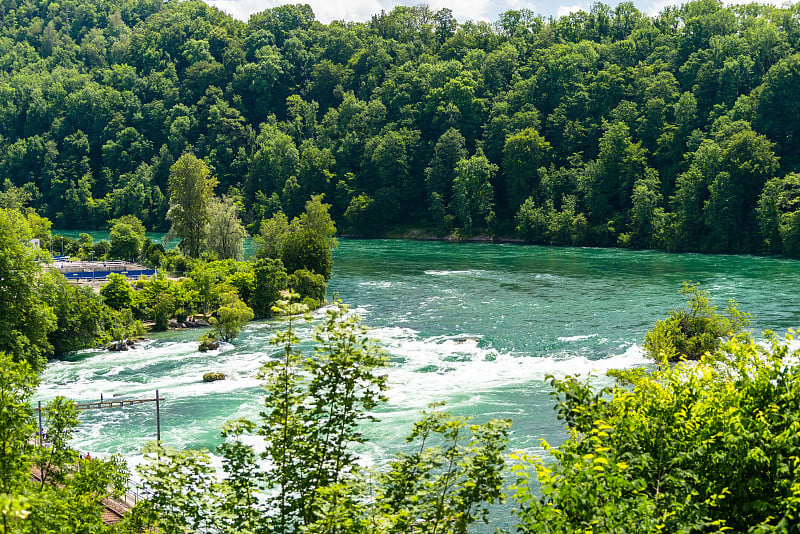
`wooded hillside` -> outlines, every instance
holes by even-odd
[[[609,245],[726,252],[761,252],[800,255],[800,97],[800,4],[784,9],[755,4],[726,7],[712,0],[700,0],[647,17],[628,2],[613,8],[597,2],[591,10],[548,21],[525,10],[505,12],[494,24],[455,21],[450,11],[405,6],[374,16],[368,23],[319,23],[308,5],[284,6],[257,13],[245,24],[199,1],[110,0],[84,1],[0,0],[0,207],[33,206],[58,227],[106,227],[109,220],[129,213],[140,217],[150,230],[166,230],[169,167],[186,151],[204,160],[219,181],[216,190],[241,202],[250,231],[279,210],[294,218],[312,194],[322,193],[343,233],[370,236],[409,226],[435,233],[517,235],[537,243]]]

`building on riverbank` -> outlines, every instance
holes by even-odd
[[[147,268],[141,265],[134,263],[122,261],[70,261],[61,257],[56,257],[50,268],[60,271],[68,280],[78,283],[84,282],[104,281],[109,274],[114,273],[121,274],[130,279],[135,279],[141,276],[151,276],[156,274],[156,270]]]

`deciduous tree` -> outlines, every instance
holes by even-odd
[[[242,326],[254,318],[253,310],[240,300],[239,296],[234,292],[229,292],[220,295],[220,305],[216,312],[212,322],[214,334],[217,338],[227,342],[232,341],[240,333]]]
[[[241,261],[244,257],[244,240],[248,235],[239,217],[239,207],[228,195],[222,198],[212,197],[209,202],[208,213],[208,222],[204,230],[205,247],[207,251],[215,255],[220,259],[233,259]]]
[[[494,211],[494,194],[491,182],[497,170],[497,166],[489,162],[480,149],[475,155],[468,159],[462,159],[456,164],[453,186],[453,200],[451,204],[454,213],[468,235],[471,234],[475,226],[482,223],[491,227]]]
[[[141,249],[145,239],[145,227],[136,215],[126,215],[112,221],[110,229],[111,247],[110,254],[116,258],[131,259],[139,257]]]
[[[191,153],[185,153],[170,168],[169,188],[170,200],[170,207],[166,217],[172,222],[170,234],[181,238],[180,247],[183,252],[192,257],[199,257],[202,246],[203,232],[209,220],[208,206],[213,194],[213,190],[217,183],[216,179],[210,176],[210,172],[206,164]]]

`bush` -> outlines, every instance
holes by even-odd
[[[142,248],[142,261],[147,265],[153,267],[159,267],[161,264],[165,254],[165,250],[162,244],[158,243],[154,243],[149,239],[146,238],[143,243]]]
[[[307,297],[303,298],[301,303],[306,309],[310,310],[314,310],[320,307],[321,303],[318,301],[310,297]]]
[[[168,251],[161,259],[161,266],[168,270],[170,272],[182,275],[190,273],[198,261],[188,256],[183,255],[176,251]]]
[[[170,317],[173,315],[175,307],[173,299],[169,296],[165,296],[157,302],[153,308],[154,330],[159,331],[166,330],[168,326]]]
[[[132,215],[127,215],[116,219],[112,220],[110,226],[110,234],[111,240],[109,253],[112,257],[127,260],[138,259],[145,239],[145,228],[139,219]]]
[[[111,307],[118,310],[131,307],[133,296],[133,291],[125,276],[117,273],[110,273],[107,277],[108,282],[100,288],[100,294],[103,298],[106,304]]]
[[[525,240],[532,243],[546,243],[548,239],[548,228],[549,212],[535,205],[533,198],[529,197],[522,205],[517,213],[515,218],[517,225],[517,229]]]
[[[767,349],[744,334],[724,342],[716,352],[702,355],[698,363],[683,362],[648,373],[643,369],[612,372],[617,385],[599,392],[573,377],[552,381],[560,418],[566,419],[569,434],[565,443],[556,449],[545,444],[552,461],[522,455],[517,458],[528,464],[515,467],[519,478],[515,488],[520,533],[707,532],[796,533],[800,496],[797,484],[797,452],[800,448],[800,366],[787,345],[774,338]],[[533,466],[538,483],[537,495],[531,491],[529,466]]]
[[[224,341],[229,342],[238,336],[242,326],[254,318],[253,310],[240,300],[237,294],[233,292],[223,294],[220,298],[221,304],[219,308],[216,312],[216,317],[212,317],[212,324],[215,337]]]
[[[288,285],[302,297],[309,297],[319,302],[325,301],[324,300],[327,287],[323,276],[307,270],[303,269],[294,272],[288,277]]]
[[[283,249],[282,258],[287,271],[292,272],[303,269],[314,272],[323,276],[325,280],[329,279],[332,271],[333,261],[332,251],[324,235],[306,229],[302,229],[287,236]]]
[[[54,354],[58,356],[81,349],[96,347],[104,341],[107,335],[104,329],[108,329],[116,322],[115,312],[104,303],[102,297],[87,287],[81,288],[70,284],[60,273],[51,272],[42,277],[41,298],[52,310],[56,318],[57,329],[48,333],[48,340],[52,345]]]
[[[259,259],[255,264],[253,273],[254,279],[252,291],[249,304],[257,317],[268,317],[272,315],[272,306],[280,297],[280,292],[288,288],[288,276],[280,259]]]
[[[730,301],[723,314],[717,314],[717,307],[710,304],[707,292],[699,290],[699,285],[685,283],[680,293],[688,297],[687,310],[670,310],[668,318],[655,323],[653,330],[647,333],[643,348],[650,357],[659,362],[664,361],[674,362],[682,359],[697,360],[706,352],[712,352],[718,348],[721,341],[743,330],[749,323],[750,315],[739,312],[734,301]]]
[[[204,334],[200,339],[200,344],[198,348],[199,352],[206,352],[210,350],[215,350],[219,348],[219,342],[214,336],[209,334]],[[205,379],[205,374],[204,377],[204,381],[210,381]]]

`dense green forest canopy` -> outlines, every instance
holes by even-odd
[[[167,230],[170,167],[187,152],[204,161],[216,181],[215,194],[228,195],[244,209],[243,220],[255,234],[261,222],[282,210],[290,220],[299,214],[311,195],[323,193],[339,228],[352,235],[381,235],[404,228],[421,228],[432,233],[519,235],[529,242],[800,255],[800,156],[796,145],[800,131],[800,6],[740,5],[726,7],[713,0],[698,0],[648,17],[627,1],[613,8],[602,3],[557,19],[544,19],[527,10],[507,11],[494,23],[456,21],[449,10],[400,6],[365,23],[319,23],[308,5],[290,5],[264,10],[243,23],[199,1],[116,0],[76,1],[0,0],[0,206],[10,208],[31,205],[58,227],[107,227],[109,220],[135,214],[151,230]]]

